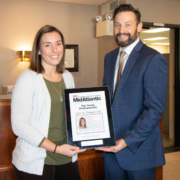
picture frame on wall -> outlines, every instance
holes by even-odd
[[[70,44],[72,45],[67,44],[66,46],[65,44],[65,67],[68,71],[73,72],[78,72],[78,45],[74,45]]]

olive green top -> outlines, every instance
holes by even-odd
[[[58,145],[67,144],[67,137],[66,130],[65,117],[64,98],[64,94],[65,84],[63,79],[59,82],[51,82],[44,78],[44,80],[48,89],[51,99],[51,104],[50,121],[47,140],[48,139]],[[46,152],[47,155],[45,159],[45,164],[52,165],[59,165],[68,163],[72,161],[72,158],[58,154],[47,151]],[[60,95],[59,95],[60,93],[63,99],[63,102],[60,101]],[[42,144],[45,138],[44,138],[41,143],[40,145]]]

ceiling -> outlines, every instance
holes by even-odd
[[[93,5],[97,6],[103,4],[107,2],[110,2],[110,0],[46,0],[47,1],[51,1],[62,2],[69,3],[82,4],[89,5]],[[180,1],[180,0],[160,0],[164,2],[167,1]],[[112,1],[114,0],[111,0]]]
[[[72,3],[79,4],[92,5],[96,5],[97,6],[105,3],[109,1],[110,0],[46,0],[49,1],[54,1],[59,2]]]

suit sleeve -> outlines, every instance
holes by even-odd
[[[144,109],[142,113],[138,118],[137,121],[133,127],[133,129],[126,132],[123,137],[127,145],[133,153],[135,153],[141,145],[149,136],[154,130],[159,123],[165,109],[168,81],[168,67],[167,62],[163,55],[159,54],[156,54],[150,61],[146,69],[144,76],[144,100],[143,105],[144,103]]]

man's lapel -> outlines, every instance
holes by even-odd
[[[114,82],[114,78],[115,68],[117,57],[119,52],[119,48],[117,48],[114,52],[112,56],[111,62],[111,66],[106,68],[110,68],[110,87],[109,85],[110,89],[109,87],[110,92],[110,96],[112,100],[113,94]]]
[[[123,87],[131,71],[135,64],[135,63],[137,60],[139,56],[140,50],[142,49],[143,45],[142,41],[139,41],[137,45],[135,46],[130,55],[126,63],[125,67],[121,76],[120,81],[118,85],[114,99],[116,99],[116,95],[117,97]]]

